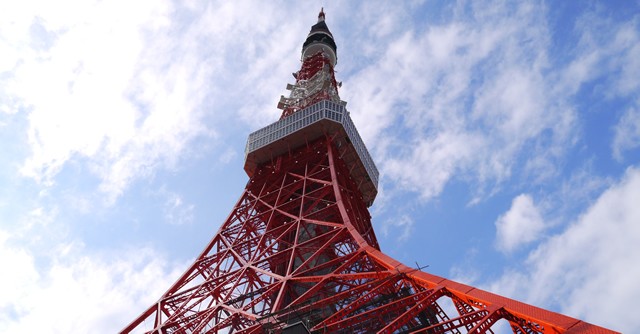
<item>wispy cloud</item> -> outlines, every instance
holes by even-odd
[[[131,319],[132,315],[140,312],[157,298],[184,268],[184,264],[174,264],[151,249],[132,249],[104,255],[92,253],[83,255],[83,245],[60,244],[56,253],[49,258],[39,259],[29,248],[15,244],[16,240],[11,240],[6,232],[0,231],[0,264],[5,268],[11,268],[11,275],[3,275],[0,279],[0,291],[3,297],[0,301],[0,332],[6,333],[23,332],[75,333],[96,331],[116,332]],[[44,262],[52,263],[44,269],[35,262]]]
[[[602,78],[607,86],[597,87],[596,93],[609,98],[636,94],[640,86],[640,18],[636,16],[626,20],[619,21],[597,9],[587,12],[577,20],[575,28],[580,38],[575,50],[576,57],[571,63],[567,72],[570,76],[566,78],[566,84],[578,88],[586,82],[595,78]]]
[[[492,3],[483,5],[457,7],[452,19],[444,23],[393,32],[389,35],[380,57],[366,59],[370,64],[349,78],[343,90],[351,105],[358,105],[353,113],[360,130],[381,163],[382,174],[393,188],[417,192],[424,201],[439,195],[450,181],[455,179],[467,181],[477,193],[473,195],[472,204],[507,181],[548,182],[562,174],[557,166],[563,164],[566,152],[581,141],[582,122],[575,96],[584,84],[605,75],[612,81],[610,89],[599,93],[602,97],[631,94],[637,85],[635,64],[637,20],[617,24],[603,23],[594,28],[584,28],[593,13],[589,12],[576,24],[576,33],[581,36],[577,44],[562,46],[571,52],[557,54],[557,42],[550,31],[551,22],[546,7],[531,3],[521,4]],[[609,75],[620,71],[625,76]]]
[[[167,17],[173,9],[170,3],[157,3],[154,7],[116,2],[90,2],[74,8],[71,12],[60,6],[53,8],[26,5],[8,9],[5,13],[23,15],[8,20],[23,29],[3,29],[3,37],[12,44],[13,58],[5,62],[9,75],[3,78],[5,100],[1,102],[3,111],[11,113],[21,112],[28,115],[28,136],[31,153],[22,167],[22,173],[47,185],[53,184],[56,176],[67,162],[85,158],[91,158],[90,170],[102,180],[100,188],[113,202],[133,179],[150,175],[157,166],[172,166],[186,150],[186,144],[199,136],[211,136],[215,133],[203,126],[201,104],[207,94],[209,71],[200,67],[194,57],[201,57],[194,41],[199,36],[191,31],[184,31]],[[158,58],[158,53],[169,57]]]
[[[527,194],[521,194],[513,199],[510,209],[505,213],[499,217],[495,223],[497,232],[496,242],[497,248],[504,252],[509,253],[515,251],[518,247],[522,247],[535,241],[540,237],[545,228],[545,222],[540,211],[533,201],[532,197]]]
[[[195,205],[186,202],[180,194],[166,190],[163,186],[160,192],[161,196],[165,197],[165,201],[163,209],[165,221],[170,224],[179,225],[188,224],[192,222],[194,218]]]
[[[382,226],[382,232],[385,237],[393,236],[394,239],[399,242],[404,242],[408,240],[412,232],[414,223],[413,219],[410,216],[404,215],[397,218],[390,220],[385,221]]]
[[[629,150],[632,150],[640,147],[640,99],[635,106],[631,107],[624,112],[617,123],[614,128],[614,135],[612,145],[612,153],[614,158],[620,162],[623,160],[624,153]]]
[[[509,5],[503,3],[467,11],[461,9],[451,21],[441,25],[432,25],[420,30],[405,32],[392,37],[384,55],[350,79],[346,89],[362,111],[354,113],[363,125],[361,132],[385,163],[381,166],[384,175],[402,188],[418,192],[424,200],[439,195],[446,184],[453,178],[465,178],[480,186],[479,190],[510,178],[514,168],[536,159],[555,159],[571,142],[575,117],[573,109],[559,107],[553,89],[553,77],[549,76],[548,50],[551,46],[543,8],[535,8],[529,4]]]
[[[640,242],[640,227],[637,223],[640,219],[640,209],[636,203],[640,195],[640,170],[631,167],[620,181],[609,188],[569,227],[541,244],[529,257],[524,271],[509,270],[490,288],[495,291],[527,300],[535,304],[550,307],[559,307],[568,314],[624,332],[631,332],[640,326],[639,320],[633,313],[623,311],[632,308],[640,293],[635,286],[640,277],[640,271],[635,263],[640,256],[640,248],[636,247]]]

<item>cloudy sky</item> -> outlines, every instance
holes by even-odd
[[[238,199],[247,180],[242,168],[246,135],[278,119],[276,104],[300,64],[300,48],[322,5],[338,46],[337,80],[344,81],[340,93],[381,172],[381,191],[371,211],[382,250],[409,265],[429,266],[428,271],[624,332],[640,328],[640,318],[633,312],[640,297],[640,105],[640,1],[415,1],[399,2],[171,1],[69,1],[5,1],[0,4],[0,319],[0,333],[60,333],[113,332],[124,326],[163,292],[205,246]]]

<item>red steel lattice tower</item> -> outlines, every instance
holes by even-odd
[[[291,92],[288,98],[282,97],[278,107],[284,110],[279,121],[251,134],[247,142],[245,169],[250,178],[239,200],[222,226],[194,263],[161,298],[124,329],[122,333],[492,333],[491,327],[499,321],[516,333],[614,333],[606,329],[405,266],[381,252],[373,230],[368,209],[377,194],[378,172],[338,94],[334,71],[337,60],[336,45],[321,13],[302,47],[302,67],[294,75],[296,82],[287,86]]]

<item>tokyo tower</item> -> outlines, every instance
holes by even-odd
[[[280,120],[249,135],[245,153],[245,170],[250,178],[244,191],[217,233],[185,273],[152,305],[123,329],[121,333],[492,333],[497,331],[519,333],[615,333],[610,330],[408,267],[386,255],[380,250],[368,210],[377,195],[378,171],[338,93],[339,84],[333,75],[337,60],[337,47],[325,21],[325,13],[321,11],[302,47],[302,66],[295,74],[295,84],[286,85],[291,95],[281,98],[278,107],[283,110]]]

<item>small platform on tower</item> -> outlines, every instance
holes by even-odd
[[[376,167],[344,105],[332,101],[324,100],[283,118],[276,122],[250,134],[247,143],[245,151],[245,171],[251,177],[258,166],[267,163],[275,163],[277,157],[309,143],[323,136],[331,136],[338,146],[340,157],[349,167],[351,175],[359,189],[367,206],[371,206],[377,194],[379,173]]]

